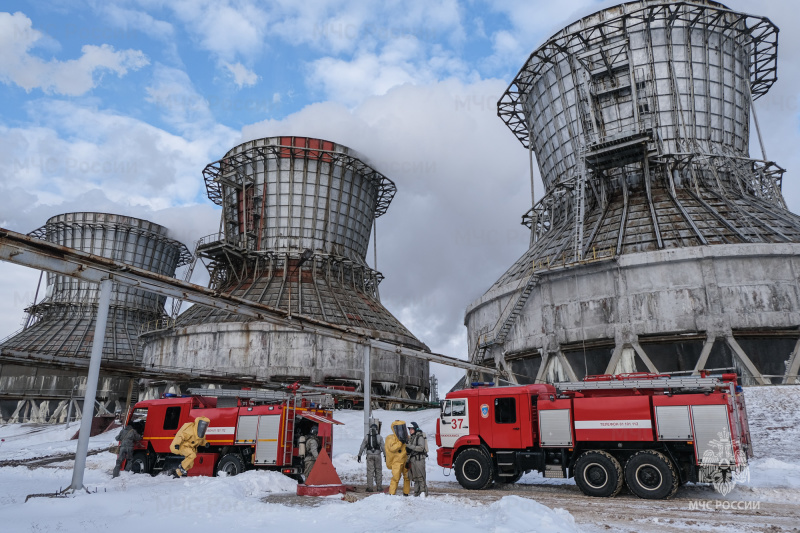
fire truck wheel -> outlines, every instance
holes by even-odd
[[[613,497],[619,493],[623,485],[623,473],[620,465],[616,458],[604,451],[592,450],[583,453],[576,462],[574,477],[578,486],[585,495],[596,497]]]
[[[668,498],[674,495],[679,485],[679,477],[674,467],[669,459],[661,453],[653,450],[645,450],[637,453],[628,460],[625,467],[625,476],[627,484],[633,494],[644,499],[661,499]]]
[[[149,460],[147,453],[143,451],[139,451],[134,453],[131,461],[131,472],[136,473],[147,474],[151,473],[152,466]]]
[[[458,481],[464,488],[474,490],[482,490],[490,486],[493,481],[494,475],[492,462],[488,454],[480,448],[470,448],[459,453],[455,462],[455,474]]]
[[[229,453],[222,457],[217,464],[215,471],[215,475],[219,475],[223,473],[229,476],[233,476],[241,473],[245,471],[245,465],[240,455],[236,453]]]

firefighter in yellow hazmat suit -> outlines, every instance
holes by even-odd
[[[411,485],[408,470],[406,465],[407,461],[407,455],[406,444],[408,441],[408,434],[406,424],[404,421],[395,420],[391,425],[392,433],[385,439],[385,448],[386,466],[392,473],[392,477],[389,489],[389,494],[395,495],[402,474],[403,478],[403,492],[404,496],[409,496]]]
[[[204,437],[207,429],[210,423],[209,419],[205,417],[197,417],[194,422],[187,422],[180,428],[170,445],[170,451],[174,453],[186,457],[173,474],[177,477],[185,476],[194,464],[194,460],[197,455],[197,448],[201,446],[205,446],[209,443]]]

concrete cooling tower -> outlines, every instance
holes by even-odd
[[[588,374],[646,371],[696,374],[702,369],[736,371],[746,384],[794,382],[798,373],[800,324],[800,217],[787,210],[780,188],[784,170],[767,157],[753,103],[776,82],[778,29],[767,18],[739,13],[711,0],[682,1],[640,0],[599,11],[564,28],[533,52],[497,105],[500,117],[537,162],[546,193],[522,219],[531,230],[530,249],[480,298],[465,311],[472,361],[504,367],[519,381],[579,379]],[[761,147],[756,155],[750,153],[751,132],[756,134]]]
[[[379,301],[378,285],[383,276],[367,265],[366,255],[374,219],[385,213],[396,191],[395,184],[369,165],[364,158],[347,147],[327,141],[303,137],[274,137],[250,141],[233,148],[220,160],[205,167],[204,174],[209,198],[222,208],[220,232],[200,240],[197,251],[210,272],[211,288],[287,311],[291,315],[303,315],[409,347],[427,350]],[[173,327],[145,335],[145,364],[198,369],[234,375],[255,376],[264,380],[360,386],[363,375],[362,347],[351,342],[251,320],[223,311],[194,306],[179,315]],[[374,349],[371,358],[373,391],[418,399],[426,398],[429,387],[428,362]]]
[[[47,274],[46,292],[43,299],[26,310],[29,315],[25,328],[0,343],[0,418],[13,421],[57,421],[67,416],[69,399],[83,397],[97,314],[99,285],[60,275]],[[30,235],[67,247],[97,255],[167,276],[173,276],[177,267],[190,261],[191,255],[184,245],[167,237],[167,229],[148,221],[115,214],[80,212],[54,216]],[[142,352],[137,340],[142,325],[164,317],[164,297],[132,287],[114,284],[102,357],[103,365],[98,390],[101,412],[124,406],[132,379],[141,368]]]

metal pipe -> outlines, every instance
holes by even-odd
[[[108,277],[100,282],[100,294],[89,368],[84,399],[83,410],[71,485],[70,489],[74,491],[84,488],[83,481],[86,460],[91,429],[99,375],[111,295],[112,282]]]
[[[364,369],[364,374],[362,382],[362,386],[364,395],[364,431],[365,435],[369,432],[369,428],[371,415],[371,362],[370,360],[371,352],[369,344],[365,344],[363,349]]]
[[[179,297],[186,301],[242,315],[283,327],[310,332],[326,337],[362,343],[366,340],[374,348],[459,368],[476,370],[494,376],[499,370],[479,366],[457,358],[410,348],[370,337],[364,332],[351,327],[334,325],[305,315],[296,315],[289,319],[286,311],[260,303],[250,301],[204,287],[113,261],[109,259],[34,238],[8,230],[0,228],[0,260],[98,283],[106,279],[112,279],[116,283],[137,288],[164,296]]]

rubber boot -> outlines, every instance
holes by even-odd
[[[366,490],[367,493],[371,493],[375,491],[374,490],[372,487],[367,487]]]

